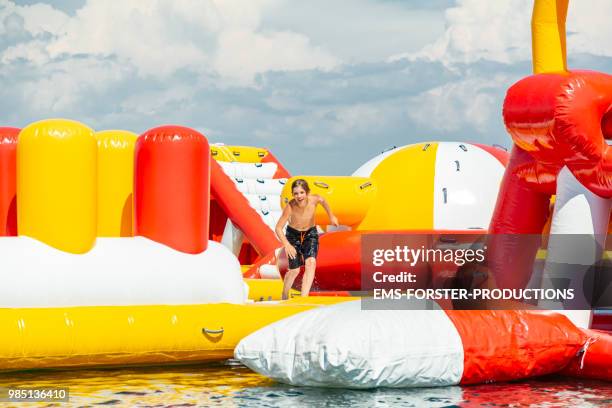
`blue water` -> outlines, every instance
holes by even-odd
[[[520,407],[524,406],[547,407],[612,407],[612,383],[593,381],[580,381],[559,377],[549,377],[520,382],[461,387],[426,388],[420,389],[382,389],[366,391],[339,389],[302,388],[275,383],[238,364],[228,362],[213,364],[184,366],[60,371],[44,371],[0,374],[0,386],[39,387],[68,387],[70,395],[70,406],[81,407],[113,406],[128,407],[195,407],[220,406],[253,407],[377,407],[382,406],[419,407]],[[35,406],[65,406],[58,403],[39,403]],[[20,404],[15,406],[27,406],[31,404]]]

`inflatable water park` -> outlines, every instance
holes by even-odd
[[[235,360],[274,381],[299,386],[355,389],[451,386],[514,381],[554,374],[573,378],[612,381],[612,307],[604,301],[585,308],[541,307],[517,308],[506,302],[500,307],[465,308],[455,302],[400,299],[405,308],[364,307],[373,294],[363,281],[372,278],[363,247],[397,235],[418,237],[412,243],[422,249],[488,247],[484,278],[478,290],[526,289],[534,282],[533,271],[564,263],[579,269],[607,263],[612,191],[612,160],[607,140],[612,139],[612,75],[566,67],[565,23],[569,0],[536,0],[532,15],[533,73],[509,87],[501,111],[513,149],[476,143],[430,140],[386,149],[345,176],[292,175],[272,152],[262,147],[213,144],[200,131],[181,125],[156,126],[139,135],[123,130],[97,131],[76,120],[44,119],[20,128],[0,127],[0,372],[156,366]],[[289,259],[274,230],[293,195],[292,182],[303,178],[330,206],[341,225],[333,226],[322,207],[314,214],[320,241],[311,296],[300,297],[301,276],[296,280],[289,299],[280,299]],[[456,289],[465,283],[465,265],[433,259],[417,262],[411,273],[424,289]],[[591,237],[579,256],[560,241],[567,236]],[[537,237],[526,242],[515,237]]]

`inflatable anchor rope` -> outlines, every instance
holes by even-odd
[[[595,337],[589,337],[585,344],[584,345],[579,351],[576,355],[581,355],[580,366],[581,371],[584,367],[584,363],[586,356],[588,350],[591,345],[599,340],[599,338]]]

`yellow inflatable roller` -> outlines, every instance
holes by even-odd
[[[433,217],[434,175],[438,143],[420,143],[400,149],[380,163],[371,173],[370,178],[376,181],[378,185],[378,194],[366,216],[356,229],[363,230],[431,230],[434,226]]]
[[[296,298],[282,302],[262,302],[245,305],[221,304],[165,306],[95,306],[89,307],[0,309],[0,370],[5,371],[44,368],[174,363],[209,361],[231,358],[235,347],[240,340],[257,329],[288,316],[323,305],[356,299],[352,298],[313,297],[309,298]]]
[[[97,185],[96,181],[97,167],[97,142],[93,131],[88,127],[78,122],[61,119],[52,119],[33,123],[22,129],[19,135],[17,153],[17,200],[18,228],[19,234],[34,238],[63,251],[74,253],[84,253],[90,250],[95,243],[97,228]]]
[[[292,198],[291,185],[295,179],[303,179],[307,181],[313,194],[321,195],[329,204],[334,214],[342,225],[354,226],[359,224],[363,219],[370,208],[376,197],[377,193],[376,183],[369,178],[363,177],[337,176],[297,176],[289,179],[282,190],[281,197],[281,205],[284,207]],[[315,216],[315,223],[321,225],[329,225],[329,220],[325,210],[319,206]]]
[[[264,157],[268,156],[268,151],[262,148],[246,146],[211,145],[210,148],[212,157],[219,161],[239,162],[248,163],[260,163]]]
[[[97,174],[98,180],[97,223],[97,235],[101,237],[126,237],[133,236],[132,227],[132,204],[133,184],[134,150],[137,135],[131,132],[120,130],[109,130],[95,133],[98,146],[98,170]]]

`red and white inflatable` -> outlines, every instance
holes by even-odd
[[[609,350],[612,346],[610,339],[595,332],[579,330],[563,315],[550,312],[514,311],[371,310],[363,310],[360,300],[307,311],[274,323],[244,338],[235,349],[235,357],[248,367],[277,381],[304,386],[342,387],[355,388],[441,386],[515,380],[559,372],[565,368],[566,373],[612,380]]]

